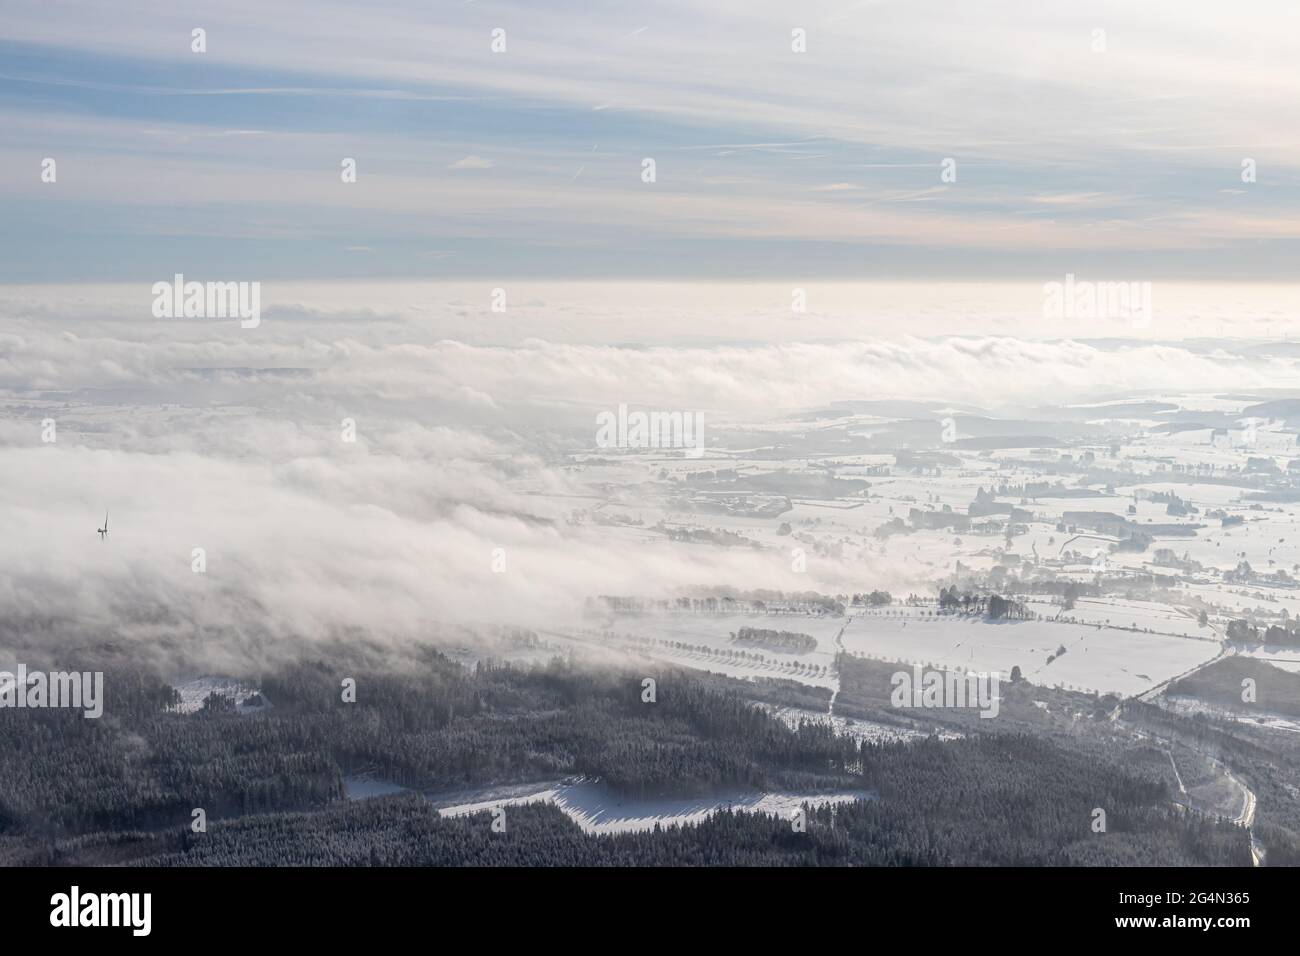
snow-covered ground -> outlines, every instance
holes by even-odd
[[[891,614],[870,611],[855,617],[844,633],[843,642],[849,653],[882,660],[997,673],[1008,677],[1013,666],[1019,666],[1024,677],[1035,684],[1133,696],[1217,656],[1221,646],[1216,642],[1049,621],[993,621],[957,616],[930,618],[914,613],[901,615],[896,607]],[[1048,661],[1063,646],[1067,652]]]
[[[1203,713],[1214,716],[1219,719],[1251,724],[1294,733],[1300,733],[1300,721],[1293,717],[1265,712],[1231,711],[1221,707],[1217,707],[1197,699],[1181,696],[1164,695],[1162,705],[1171,711],[1184,715]]]
[[[1237,648],[1236,653],[1239,655],[1268,661],[1272,665],[1280,669],[1295,672],[1300,672],[1300,649],[1279,647],[1266,645],[1260,645],[1249,649]]]
[[[763,792],[741,788],[729,788],[705,797],[628,799],[620,797],[599,781],[578,777],[539,783],[504,785],[425,795],[444,818],[479,813],[497,808],[537,803],[553,803],[589,834],[650,831],[656,826],[695,825],[723,809],[780,816],[789,819],[804,803],[816,807],[876,798],[870,791],[841,791],[817,794],[799,794],[784,792]],[[410,791],[406,788],[367,776],[345,778],[348,800],[363,800]]]
[[[201,710],[205,699],[213,692],[235,700],[235,709],[240,713],[255,713],[272,706],[263,696],[261,705],[247,705],[243,703],[254,694],[261,694],[256,687],[245,681],[233,678],[207,676],[172,684],[181,696],[181,701],[177,708],[181,713],[193,713]]]
[[[1064,610],[1058,605],[1050,608],[1051,614],[1086,624],[1100,624],[1116,628],[1135,628],[1139,630],[1149,630],[1156,633],[1215,640],[1216,636],[1209,627],[1200,627],[1194,617],[1166,605],[1154,602],[1111,598],[1103,600],[1078,598],[1073,609]],[[1049,614],[1049,608],[1036,604],[1030,605],[1040,613]]]
[[[686,614],[648,614],[641,616],[621,616],[613,619],[608,626],[595,633],[576,631],[541,631],[547,641],[568,642],[587,648],[597,646],[694,669],[740,678],[789,678],[813,686],[835,688],[838,682],[834,674],[835,638],[850,618],[799,614],[694,615]],[[730,637],[744,627],[808,634],[818,641],[815,648],[806,652],[794,652],[735,642]],[[678,642],[689,646],[673,647]]]
[[[778,677],[837,690],[839,678],[833,667],[836,636],[843,627],[843,649],[854,655],[885,661],[1008,674],[1017,665],[1025,678],[1040,685],[1134,696],[1216,657],[1221,646],[1214,632],[1179,611],[1146,601],[1081,601],[1076,610],[1096,623],[1051,621],[990,621],[980,618],[933,614],[933,606],[854,610],[844,618],[727,616],[651,616],[617,619],[611,637],[573,634],[574,646],[600,646],[692,668],[741,678]],[[809,633],[818,639],[817,649],[804,654],[785,654],[758,648],[745,648],[762,655],[763,661],[721,656],[723,651],[738,647],[729,641],[729,633],[744,624]],[[1041,601],[1035,608],[1046,615],[1060,609]],[[1129,630],[1136,621],[1139,628],[1163,629],[1163,634]],[[672,642],[682,642],[705,650],[672,648]],[[636,644],[636,637],[652,637],[656,644]],[[564,639],[560,633],[544,632],[548,638]]]
[[[1188,583],[1182,586],[1189,595],[1199,598],[1208,604],[1220,606],[1227,615],[1242,616],[1239,612],[1249,611],[1273,615],[1279,615],[1283,609],[1292,617],[1300,615],[1300,593],[1296,590],[1254,586]]]
[[[771,672],[770,676],[790,676],[796,662],[802,671],[813,667],[829,673],[835,657],[834,638],[848,621],[845,617],[799,615],[729,615],[718,617],[693,616],[679,617],[664,616],[639,618],[625,622],[627,631],[662,642],[651,650],[655,656],[669,655],[675,660],[684,655],[664,646],[664,642],[683,642],[720,651],[744,651],[751,659],[717,661],[712,653],[687,655],[683,662],[691,666],[702,666],[699,657],[704,657],[712,670],[719,662],[729,666],[724,672],[737,676],[750,676],[760,671]],[[809,635],[817,641],[816,649],[805,652],[793,652],[731,641],[731,635],[745,628],[785,631]],[[808,674],[805,682],[832,687],[833,681],[828,677],[818,677]],[[756,657],[764,658],[761,662],[753,662]]]
[[[930,732],[899,725],[826,714],[795,707],[766,707],[774,717],[793,729],[798,727],[801,722],[828,724],[835,729],[837,733],[850,735],[857,741],[884,742],[905,741],[929,736]],[[937,735],[942,739],[956,739],[965,735],[947,730]]]
[[[724,791],[707,797],[631,799],[619,798],[600,782],[580,778],[539,786],[527,793],[516,793],[506,796],[487,794],[485,799],[475,799],[438,807],[441,816],[457,816],[486,811],[494,808],[539,802],[552,802],[589,834],[650,831],[657,823],[661,827],[698,824],[722,809],[774,815],[789,819],[804,802],[814,806],[847,803],[874,797],[866,791],[857,791],[810,795],[786,793],[767,793],[738,789]]]

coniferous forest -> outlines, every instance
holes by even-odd
[[[770,709],[785,704],[808,708],[808,689],[777,680],[756,683],[669,669],[646,674],[584,666],[560,659],[528,667],[480,661],[472,670],[431,650],[392,665],[344,655],[281,666],[255,681],[268,708],[241,714],[230,700],[210,699],[196,712],[180,712],[175,691],[162,681],[123,669],[107,671],[104,720],[65,710],[11,711],[0,727],[0,853],[7,864],[276,865],[673,865],[1248,864],[1248,837],[1235,825],[1173,806],[1167,764],[1148,753],[1070,742],[1008,723],[1009,732],[984,732],[977,720],[959,733],[885,742],[856,738],[820,721],[779,721]],[[458,789],[561,778],[592,778],[622,797],[703,796],[734,787],[810,794],[851,789],[867,796],[839,806],[809,806],[802,831],[776,815],[723,811],[699,824],[593,836],[552,805],[513,806],[507,831],[494,833],[487,813],[441,818],[430,798]],[[359,773],[390,782],[408,793],[348,802],[345,778]],[[339,684],[350,675],[356,679],[355,701],[345,703]],[[1105,833],[1090,827],[1096,806],[1107,809]],[[204,809],[206,832],[191,828],[193,808]],[[645,677],[656,683],[648,701]]]

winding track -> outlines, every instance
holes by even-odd
[[[1242,808],[1233,821],[1245,827],[1249,836],[1252,861],[1253,866],[1261,866],[1265,850],[1257,840],[1253,831],[1253,825],[1257,803],[1255,793],[1225,765],[1207,752],[1196,750],[1198,754],[1221,772],[1227,780],[1242,791]],[[1213,658],[1155,686],[1133,698],[1148,704],[1173,683],[1235,653],[1225,639],[1211,624],[1210,628],[1224,640],[1220,653]],[[1182,795],[1187,794],[1173,757],[1172,743],[1164,738],[1153,737],[1165,746]],[[1110,718],[1117,723],[1122,704]]]

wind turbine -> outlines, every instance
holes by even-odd
[[[100,535],[102,540],[107,537],[108,529],[108,512],[107,509],[103,528],[98,528],[97,531]]]

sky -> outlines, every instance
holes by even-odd
[[[827,2],[392,2],[131,2],[8,0],[0,10],[0,282],[145,281],[180,273],[205,279],[434,278],[1038,279],[1071,272],[1115,279],[1290,279],[1300,244],[1300,9],[1288,0],[1069,3],[1038,0]],[[356,160],[356,182],[342,182],[343,160]],[[55,159],[56,181],[41,181],[44,159]],[[205,30],[205,52],[193,52],[193,29]],[[643,181],[644,160],[654,160],[654,182]]]

